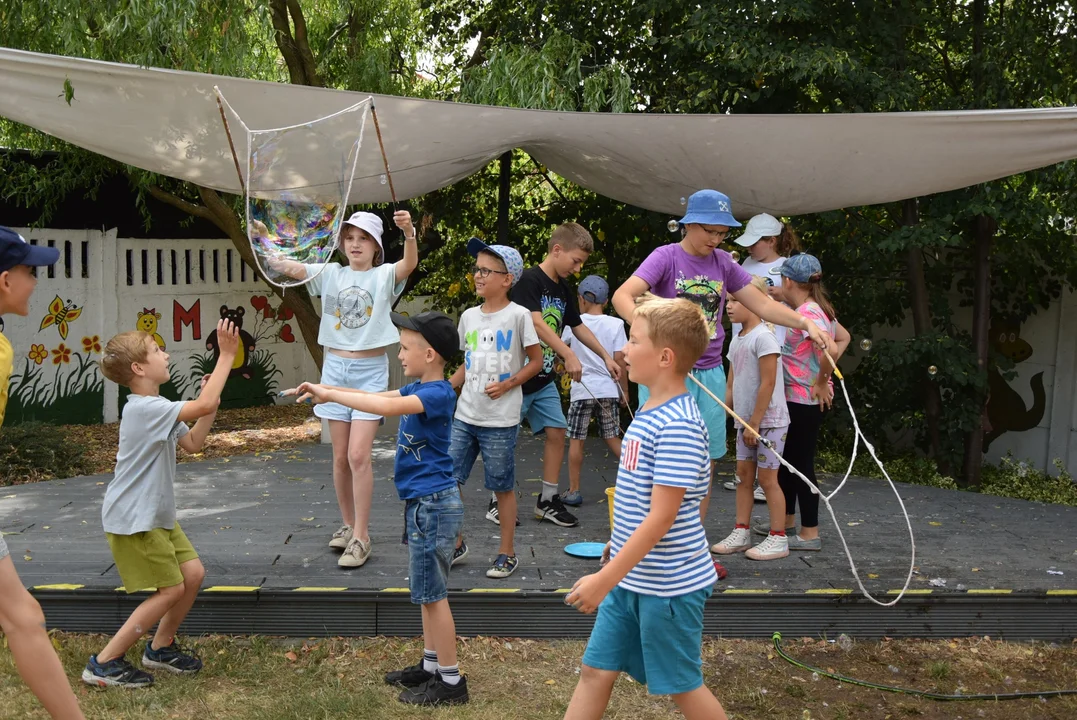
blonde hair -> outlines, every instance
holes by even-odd
[[[683,298],[671,299],[661,298],[649,293],[645,293],[636,299],[635,317],[647,321],[649,338],[656,348],[671,348],[675,357],[675,371],[684,374],[688,373],[706,350],[710,341],[710,332],[706,317],[699,306]]]
[[[579,249],[589,254],[594,251],[593,239],[588,231],[582,226],[574,222],[568,222],[558,226],[553,230],[548,246],[548,251],[552,252],[555,245],[559,245],[567,252]]]
[[[766,295],[768,292],[768,284],[765,278],[758,276],[753,276],[749,284],[758,289]]]
[[[109,340],[103,352],[100,367],[102,375],[109,380],[120,385],[128,386],[134,374],[131,364],[146,362],[148,355],[148,346],[147,341],[153,342],[152,336],[143,331],[128,331],[115,336]]]

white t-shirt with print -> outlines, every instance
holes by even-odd
[[[783,256],[771,262],[759,262],[748,256],[741,264],[742,269],[754,277],[763,277],[769,287],[781,286],[782,280],[780,269],[786,260]],[[786,327],[775,325],[774,330],[779,346],[784,343]],[[740,323],[733,323],[731,327],[732,336],[738,335],[742,327]]]
[[[322,296],[322,311],[318,341],[324,347],[350,351],[366,350],[387,346],[399,341],[399,332],[390,319],[391,306],[404,290],[407,281],[396,282],[396,264],[386,263],[365,271],[357,271],[337,263],[303,265],[311,279],[307,286],[310,294]]]
[[[597,398],[612,398],[616,399],[620,397],[616,382],[610,375],[602,359],[581,342],[576,342],[571,327],[566,327],[562,334],[563,341],[571,346],[583,366],[582,383],[573,381],[570,392],[570,401],[589,400]],[[613,316],[581,313],[581,320],[595,336],[602,347],[612,356],[617,352],[622,351],[627,341],[624,321]]]

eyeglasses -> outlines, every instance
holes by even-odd
[[[471,265],[471,274],[478,275],[482,278],[487,278],[492,273],[507,275],[511,273],[504,271],[500,271],[489,268],[481,267],[477,265]]]
[[[731,229],[721,230],[716,230],[708,228],[704,226],[700,225],[703,230],[713,237],[723,240],[727,239],[731,233]]]

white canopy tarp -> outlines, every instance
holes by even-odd
[[[1077,108],[917,113],[786,115],[694,115],[571,113],[500,108],[377,95],[374,100],[398,198],[411,198],[445,186],[472,174],[508,149],[522,148],[557,174],[601,194],[633,205],[677,215],[683,210],[680,199],[703,187],[718,188],[732,197],[735,213],[742,218],[762,211],[790,215],[887,202],[964,187],[1077,157]],[[215,85],[252,131],[307,123],[353,105],[368,94],[132,66],[0,49],[0,114],[129,165],[233,193],[242,192],[217,105]],[[353,203],[388,202],[390,189],[380,181],[383,170],[378,145],[368,124],[350,197]],[[309,160],[292,172],[311,186],[337,184],[344,146],[314,146],[301,155]],[[64,99],[65,78],[75,89],[70,105]]]

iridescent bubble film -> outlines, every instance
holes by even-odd
[[[679,221],[670,219],[667,224],[667,228],[669,232],[674,233],[678,231],[679,227]]]
[[[934,376],[938,373],[938,368],[934,365],[930,365],[927,370],[930,376]]]
[[[860,341],[860,347],[863,351],[867,352],[871,350],[873,345],[871,339],[865,338]]]

